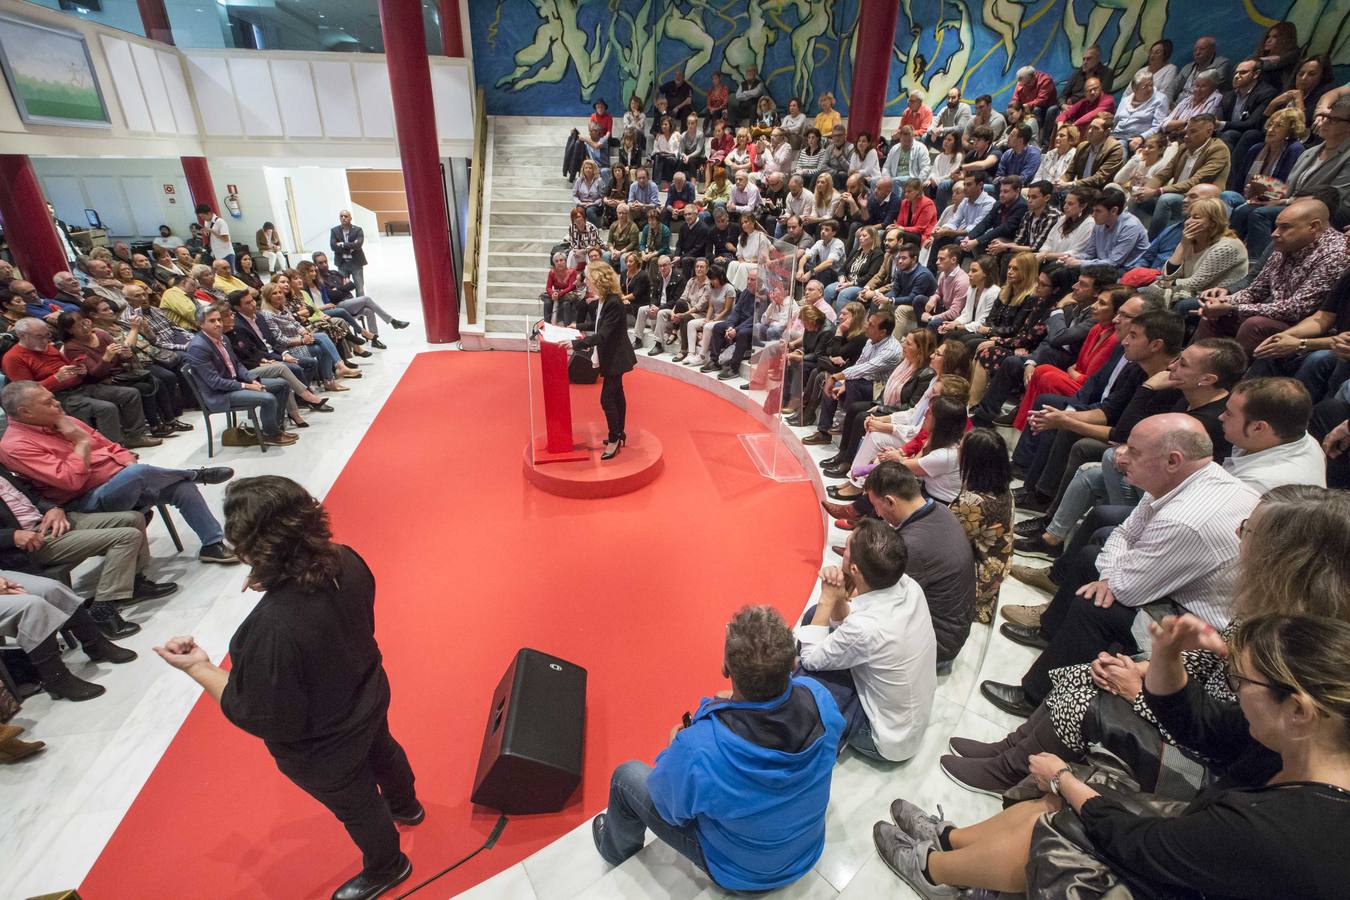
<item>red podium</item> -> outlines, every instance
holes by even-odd
[[[541,335],[538,340],[542,386],[545,434],[532,434],[533,461],[536,465],[580,460],[588,458],[589,448],[574,435],[568,372],[569,358],[567,344],[548,341]]]

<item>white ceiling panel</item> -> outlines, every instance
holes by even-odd
[[[323,137],[324,133],[312,73],[308,62],[303,60],[274,60],[270,63],[277,96],[284,111],[282,119],[283,130],[288,137],[311,138]]]
[[[325,136],[345,138],[360,137],[362,133],[351,63],[344,61],[311,61],[311,67]]]
[[[155,50],[147,46],[139,44],[131,44],[132,55],[155,131],[164,134],[176,134],[176,125]]]
[[[392,110],[392,99],[387,67],[382,63],[354,63],[354,68],[361,112],[362,132],[366,138],[394,138],[394,122]]]
[[[260,58],[230,57],[229,62],[230,77],[234,85],[245,134],[252,136],[283,136],[275,89],[267,61]]]
[[[198,128],[191,98],[186,83],[180,58],[176,53],[165,51],[157,51],[161,71],[170,106],[174,116],[178,133],[184,135],[198,135]]]
[[[132,57],[130,46],[127,41],[102,35],[102,44],[104,53],[128,130],[132,132],[151,133],[154,128]]]
[[[230,136],[239,136],[243,134],[243,127],[235,101],[234,92],[226,59],[219,57],[188,55],[189,72],[204,130],[207,135]]]

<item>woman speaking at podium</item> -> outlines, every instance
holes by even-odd
[[[235,480],[225,495],[226,533],[241,560],[250,567],[247,585],[266,593],[236,631],[229,645],[233,668],[227,672],[211,663],[205,650],[190,637],[176,637],[153,649],[174,667],[183,670],[219,702],[226,718],[243,730],[263,739],[281,773],[329,809],[342,823],[363,855],[363,870],[334,891],[333,900],[371,900],[410,876],[412,865],[400,849],[396,824],[417,825],[426,815],[414,791],[414,776],[404,751],[390,733],[387,716],[391,693],[374,633],[375,577],[353,549],[333,543],[324,506],[295,482],[275,475]]]
[[[596,364],[603,378],[600,401],[606,416],[608,429],[607,444],[601,460],[613,459],[626,442],[625,426],[626,404],[622,382],[623,374],[635,367],[636,358],[627,334],[627,312],[621,297],[619,279],[612,267],[602,261],[588,263],[586,274],[587,283],[600,305],[596,318],[596,331],[573,341],[573,350],[578,353],[594,349],[598,358]]]

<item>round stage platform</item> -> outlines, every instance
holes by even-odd
[[[630,430],[627,442],[617,456],[604,462],[600,458],[604,448],[605,428],[594,423],[579,429],[575,437],[575,443],[586,450],[586,459],[533,463],[530,442],[526,444],[523,454],[523,469],[526,480],[538,488],[556,495],[574,499],[600,499],[623,495],[644,487],[657,478],[663,467],[663,448],[659,439],[645,429]]]

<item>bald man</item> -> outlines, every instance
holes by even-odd
[[[1117,449],[1117,464],[1130,482],[1146,493],[1131,514],[1109,537],[1102,548],[1085,547],[1071,563],[1037,629],[1006,623],[1000,631],[1013,641],[1044,650],[1017,686],[985,681],[980,690],[995,706],[1016,715],[1028,716],[1050,691],[1050,671],[1063,666],[1090,662],[1101,651],[1135,654],[1147,648],[1138,641],[1150,612],[1192,612],[1218,629],[1229,623],[1238,547],[1237,530],[1258,502],[1259,494],[1214,463],[1212,443],[1202,423],[1187,414],[1169,413],[1143,418],[1132,430],[1126,444]],[[1148,612],[1142,607],[1159,604]]]
[[[1273,252],[1255,280],[1249,287],[1232,294],[1225,288],[1212,288],[1202,293],[1201,320],[1195,337],[1233,336],[1250,355],[1265,339],[1291,326],[1315,312],[1322,304],[1346,267],[1347,240],[1345,236],[1329,226],[1329,213],[1325,204],[1313,198],[1300,198],[1287,205],[1277,216],[1272,236]]]
[[[363,249],[364,239],[363,230],[352,223],[352,213],[348,210],[342,210],[339,214],[340,223],[330,230],[330,245],[338,271],[351,278],[356,288],[356,295],[365,295],[363,270],[368,263]]]

